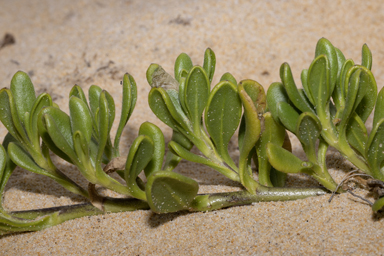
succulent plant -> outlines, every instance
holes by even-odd
[[[88,91],[88,100],[80,86],[74,85],[69,96],[69,114],[65,113],[52,100],[49,94],[44,93],[36,97],[34,87],[28,75],[18,71],[12,79],[10,89],[0,89],[0,120],[8,131],[0,148],[0,235],[16,232],[41,230],[75,218],[105,213],[149,209],[156,213],[163,213],[183,211],[209,211],[237,205],[246,205],[261,201],[293,200],[333,192],[344,192],[327,171],[326,154],[329,146],[334,147],[360,171],[370,178],[366,183],[379,199],[371,205],[374,211],[379,211],[384,205],[384,155],[382,150],[384,141],[384,88],[377,96],[377,86],[371,71],[372,55],[368,47],[364,44],[362,65],[355,65],[352,60],[346,60],[343,54],[324,38],[318,42],[314,59],[308,70],[303,70],[301,77],[303,89],[297,89],[289,65],[285,62],[280,69],[281,82],[271,84],[266,94],[259,82],[247,79],[239,82],[229,73],[225,73],[216,85],[211,86],[217,61],[214,52],[208,48],[205,52],[202,67],[193,65],[191,58],[183,52],[176,59],[173,77],[157,64],[151,64],[146,73],[148,82],[152,88],[148,96],[149,106],[158,118],[172,129],[173,134],[166,153],[166,144],[162,131],[153,123],[143,122],[129,150],[128,156],[120,156],[119,144],[122,133],[133,111],[138,97],[135,80],[128,74],[123,76],[122,108],[120,120],[114,140],[110,134],[115,117],[115,101],[108,92],[93,84]],[[16,166],[49,177],[71,192],[86,197],[87,203],[50,208],[24,211],[7,211],[2,205],[2,196],[7,182]],[[182,159],[207,166],[243,186],[243,191],[206,194],[199,194],[199,183],[192,179],[174,170]],[[76,167],[89,184],[84,189],[58,169],[51,159],[51,152]],[[286,173],[304,173],[316,179],[325,188],[295,188],[285,187]],[[303,160],[293,155],[287,131],[293,133],[300,141],[307,158]],[[121,194],[124,198],[113,198],[99,194],[96,185]],[[239,152],[239,159],[232,159],[228,145],[237,137]],[[374,108],[372,131],[368,133],[365,123]],[[122,179],[110,176],[115,171]],[[190,151],[195,146],[199,152]]]
[[[291,153],[272,143],[267,144],[267,153],[270,163],[278,170],[289,173],[299,172],[309,174],[331,191],[340,189],[328,173],[325,159],[328,146],[331,146],[337,150],[359,170],[375,179],[383,181],[384,176],[383,161],[384,154],[382,150],[384,113],[382,108],[384,92],[383,88],[377,97],[377,87],[375,79],[371,71],[372,63],[372,55],[367,45],[362,46],[362,64],[355,64],[352,59],[347,60],[339,49],[335,47],[327,39],[323,38],[317,42],[315,57],[308,69],[304,69],[301,74],[302,89],[297,89],[290,67],[287,63],[282,64],[280,71],[281,83],[272,83],[268,90],[267,103],[274,119],[288,130],[295,134],[301,143],[308,160],[302,161]],[[365,124],[369,116],[375,107],[372,130],[369,135]],[[373,206],[374,211],[381,209],[384,204],[384,199],[379,199]]]

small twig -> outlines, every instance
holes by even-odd
[[[348,192],[352,195],[366,202],[371,206],[374,204],[370,201],[358,195],[353,193],[351,190],[347,190],[347,192]]]
[[[366,174],[352,174],[354,173],[358,171],[359,170],[355,170],[350,172],[346,175],[345,175],[341,182],[340,182],[334,191],[333,191],[331,196],[329,200],[328,199],[329,204],[332,200],[335,194],[345,181],[353,177],[360,176],[364,176],[372,178],[370,175]]]

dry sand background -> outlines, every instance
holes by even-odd
[[[384,25],[384,10],[381,1],[160,1],[54,1],[0,0],[0,37],[9,32],[15,37],[16,43],[0,49],[0,87],[8,86],[15,71],[22,70],[30,74],[38,93],[48,91],[63,109],[67,110],[69,91],[74,84],[79,84],[86,90],[94,83],[106,89],[115,97],[117,108],[120,109],[120,81],[125,72],[132,74],[138,85],[139,99],[134,113],[125,131],[121,147],[126,155],[141,122],[150,121],[160,126],[169,141],[171,132],[158,121],[147,105],[148,85],[145,78],[145,70],[154,61],[172,73],[174,61],[180,52],[187,52],[196,64],[202,64],[204,50],[209,46],[215,51],[217,59],[215,83],[224,72],[230,71],[239,81],[246,78],[257,80],[266,87],[271,83],[279,80],[279,67],[284,62],[289,62],[297,82],[302,68],[308,68],[318,39],[325,36],[348,57],[360,61],[361,46],[367,42],[374,55],[373,72],[380,88],[384,83]],[[375,255],[384,253],[383,235],[384,221],[372,215],[369,206],[344,193],[336,197],[331,204],[327,202],[329,195],[291,202],[279,202],[263,203],[206,213],[184,213],[156,215],[148,211],[104,215],[74,220],[43,231],[13,235],[0,238],[0,255],[154,255],[273,254],[312,255],[368,254]],[[74,196],[46,178],[17,169],[9,182],[5,195],[5,206],[12,211],[77,203],[82,199]],[[201,192],[227,191],[240,189],[236,185],[215,172],[202,166],[183,162],[177,170],[196,179],[201,183]],[[333,174],[338,181],[351,166],[341,160],[340,155],[331,150],[328,159]],[[317,184],[304,177],[290,177],[289,185]],[[75,170],[64,163],[58,163],[67,173],[76,175]],[[0,124],[0,137],[6,134],[5,128]],[[301,154],[299,147],[295,144],[294,152]],[[85,181],[77,176],[78,182],[85,185]],[[232,151],[233,156],[238,155],[235,146]]]

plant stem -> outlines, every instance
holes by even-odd
[[[250,192],[246,191],[241,191],[231,192],[200,195],[197,196],[192,204],[191,211],[209,211],[234,206],[247,205],[258,202],[275,201],[286,201],[291,200],[302,199],[313,196],[323,195],[327,193],[327,191],[323,189],[319,188],[279,188],[271,187],[259,186],[255,194],[251,194]]]

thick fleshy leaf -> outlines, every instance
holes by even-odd
[[[314,104],[314,100],[312,96],[308,87],[308,69],[303,69],[301,75],[301,80],[304,90],[304,92],[306,96],[312,105]]]
[[[384,207],[384,197],[382,197],[380,198],[374,202],[373,207],[372,205],[372,209],[375,213],[376,212],[380,210]]]
[[[154,142],[147,136],[143,135],[139,135],[133,142],[128,155],[124,173],[124,177],[128,186],[128,189],[132,196],[142,200],[146,201],[146,195],[144,191],[140,188],[136,181],[141,171],[145,168],[152,158],[152,154],[154,153]]]
[[[373,124],[374,125],[378,123],[378,121],[384,118],[384,86],[380,91],[377,97],[375,109],[374,111]]]
[[[351,116],[354,111],[359,103],[366,93],[368,87],[360,86],[360,81],[361,81],[360,77],[362,73],[362,69],[359,69],[357,70],[351,74],[347,75],[347,80],[349,85],[348,88],[345,106],[344,110],[342,113],[340,118],[341,120],[338,126],[340,133],[344,133],[345,130]]]
[[[88,104],[87,101],[86,97],[84,93],[84,92],[80,86],[76,85],[74,85],[71,90],[69,96],[70,99],[73,95],[74,96],[80,99],[86,104]]]
[[[76,160],[76,155],[74,151],[72,133],[70,118],[66,113],[54,107],[46,107],[40,112],[38,120],[38,127],[39,133],[44,142],[54,153],[70,163],[72,163],[75,158]]]
[[[318,42],[316,46],[315,57],[317,57],[321,55],[325,55],[327,57],[328,61],[329,74],[330,82],[327,92],[328,94],[332,94],[333,91],[336,83],[339,68],[338,67],[338,57],[335,48],[331,43],[330,41],[324,38],[321,38]]]
[[[139,131],[139,135],[144,135],[148,137],[152,140],[153,144],[153,150],[152,157],[150,161],[144,169],[146,177],[149,177],[153,172],[160,171],[162,167],[164,157],[165,149],[165,143],[163,134],[159,128],[155,125],[151,123],[147,122],[144,122],[140,127]]]
[[[273,119],[274,118],[275,122],[282,123],[280,122],[279,113],[279,102],[284,102],[288,104],[290,101],[285,89],[282,83],[276,82],[277,83],[272,83],[268,89],[267,94],[267,107],[272,114]]]
[[[91,139],[92,135],[92,118],[90,114],[89,109],[86,103],[79,98],[75,96],[72,96],[69,101],[70,119],[72,131],[73,134],[78,131],[80,131],[85,140],[86,144],[88,145]]]
[[[316,111],[318,115],[324,113],[325,113],[326,105],[329,102],[331,90],[330,86],[329,63],[328,58],[324,55],[320,55],[313,61],[309,69],[308,74],[308,87],[315,103]],[[307,111],[310,112],[312,111]]]
[[[384,159],[384,119],[381,119],[377,124],[373,124],[375,125],[372,130],[368,140],[367,147],[367,153],[366,153],[369,164],[373,177],[377,179],[381,179],[384,175],[383,173],[380,173],[380,168],[382,163]]]
[[[199,134],[201,125],[202,114],[207,103],[210,91],[210,83],[204,69],[198,66],[194,66],[190,72],[186,80],[185,89],[185,104],[188,111],[188,115],[192,123],[194,132]]]
[[[282,101],[280,102],[279,102],[277,106],[278,112],[278,116],[280,121],[285,127],[285,128],[294,133],[296,132],[296,129],[299,117],[299,113],[289,104],[286,102]]]
[[[26,170],[39,174],[48,176],[52,178],[55,177],[49,173],[45,170],[38,166],[32,158],[21,146],[16,143],[13,142],[8,145],[8,153],[11,160],[17,165],[21,167]]]
[[[4,88],[0,90],[0,119],[3,124],[10,134],[15,138],[22,143],[28,143],[28,138],[21,123],[20,117],[16,108],[16,104],[14,100],[11,91],[8,89]]]
[[[193,65],[191,58],[185,53],[181,53],[177,58],[175,62],[174,70],[174,74],[175,78],[179,83],[180,81],[181,75],[183,70],[187,71],[188,72],[192,69]]]
[[[133,112],[136,103],[137,97],[137,88],[136,83],[133,77],[129,74],[125,74],[123,78],[123,88],[122,105],[121,116],[118,128],[116,134],[114,142],[114,147],[115,147],[118,154],[119,154],[119,146],[120,138],[124,128]]]
[[[272,143],[267,143],[267,154],[269,161],[273,167],[277,170],[287,173],[307,173],[312,171],[313,164],[309,162],[305,162],[300,159],[290,152],[284,149],[280,146],[278,146]]]
[[[216,58],[214,52],[209,48],[207,48],[204,55],[204,62],[203,66],[204,70],[205,70],[210,82],[212,82],[213,77],[214,75],[216,63]]]
[[[298,90],[294,81],[290,67],[288,63],[283,63],[280,68],[280,77],[281,79],[287,94],[289,98],[296,108],[303,112],[314,112],[314,111],[308,103],[302,97],[298,91]],[[313,93],[310,90],[309,94]],[[309,98],[313,97],[313,95],[312,94]]]
[[[196,196],[199,188],[198,183],[192,179],[177,173],[173,172],[164,171],[160,171],[151,175],[148,179],[146,186],[146,192],[148,203],[153,211],[157,213],[162,213],[175,212],[183,210],[188,210],[190,207],[190,205]]]
[[[321,124],[316,115],[309,112],[305,112],[300,115],[297,124],[296,135],[300,141],[307,156],[312,162],[316,162],[316,142],[320,135],[322,128]]]
[[[372,66],[372,54],[370,50],[367,45],[368,44],[364,44],[362,48],[362,63],[361,65],[365,67],[370,70],[371,70]]]
[[[221,82],[214,87],[209,97],[205,114],[205,123],[207,130],[213,141],[219,154],[224,160],[229,165],[233,168],[237,168],[228,152],[228,145],[240,122],[242,111],[242,105],[236,88],[232,83],[225,81],[226,82]]]
[[[8,180],[16,166],[9,158],[6,152],[8,146],[9,145],[3,142],[4,146],[0,144],[0,213],[2,209],[3,209],[1,201],[2,201],[2,196],[6,185]]]
[[[358,100],[355,105],[355,110],[362,120],[365,123],[375,106],[377,95],[377,85],[374,77],[370,70],[365,68],[362,68],[362,72],[360,75],[360,82],[358,96]]]
[[[13,77],[11,81],[10,89],[12,93],[13,99],[14,99],[19,116],[22,120],[22,123],[25,123],[24,116],[26,112],[30,112],[36,98],[34,87],[28,75],[22,71],[18,71]]]
[[[100,166],[101,165],[102,157],[106,147],[108,141],[110,137],[109,133],[110,131],[110,115],[109,104],[105,91],[103,91],[100,95],[99,105],[98,118],[98,123],[99,145],[96,161],[96,166]]]
[[[29,123],[30,125],[29,129],[30,133],[29,136],[31,141],[34,145],[36,147],[40,147],[40,141],[38,132],[38,128],[37,124],[39,116],[40,111],[45,107],[50,106],[52,106],[52,100],[50,95],[45,93],[44,93],[40,95],[39,95],[34,103],[34,104],[30,113],[30,119]]]
[[[166,158],[163,170],[170,171],[174,169],[182,159],[182,158],[175,154],[171,151],[167,151]],[[174,130],[173,131],[172,138],[171,140],[177,143],[183,147],[187,150],[189,150],[193,147],[193,143],[187,138],[182,134]]]
[[[173,141],[171,141],[168,145],[169,149],[172,150],[173,154],[174,154],[188,161],[202,164],[210,167],[218,171],[229,178],[233,180],[238,180],[237,178],[237,174],[223,165],[218,164],[202,156],[192,153],[184,147]]]
[[[336,107],[339,113],[340,112],[341,113],[345,105],[345,92],[344,88],[346,75],[347,74],[349,69],[351,69],[354,65],[354,64],[353,60],[348,59],[350,60],[346,60],[340,70],[339,78],[334,89],[332,97]]]
[[[220,81],[228,81],[235,85],[236,86],[237,86],[237,82],[234,76],[228,72],[224,74],[223,74],[221,78],[220,77]]]
[[[242,146],[240,149],[239,166],[239,175],[241,182],[247,189],[250,193],[254,193],[258,185],[253,179],[251,175],[248,171],[248,166],[249,154],[254,147],[260,136],[261,130],[261,126],[257,110],[254,103],[251,98],[244,89],[248,83],[254,82],[250,80],[244,80],[239,83],[238,88],[238,92],[244,108],[245,128],[245,132],[243,141]]]
[[[89,103],[91,111],[93,116],[95,116],[96,112],[99,107],[100,93],[101,95],[102,90],[99,86],[95,85],[91,85],[88,92],[89,99]]]
[[[264,113],[264,129],[262,132],[261,136],[256,145],[257,162],[259,177],[259,183],[265,186],[273,187],[271,179],[271,166],[268,160],[266,153],[266,147],[269,142],[271,142],[281,146],[283,145],[286,133],[284,127],[275,122],[270,112]],[[276,176],[280,175],[276,173]]]
[[[355,113],[353,113],[351,117],[347,126],[346,133],[348,143],[357,151],[363,156],[365,156],[365,152],[366,144],[368,139],[367,130],[364,124],[364,123],[359,116]]]
[[[341,50],[335,47],[334,47],[336,54],[337,59],[338,67],[337,79],[339,79],[339,78],[341,71],[342,68],[346,60],[346,59],[344,55],[341,51]],[[338,82],[336,79],[336,83]]]

